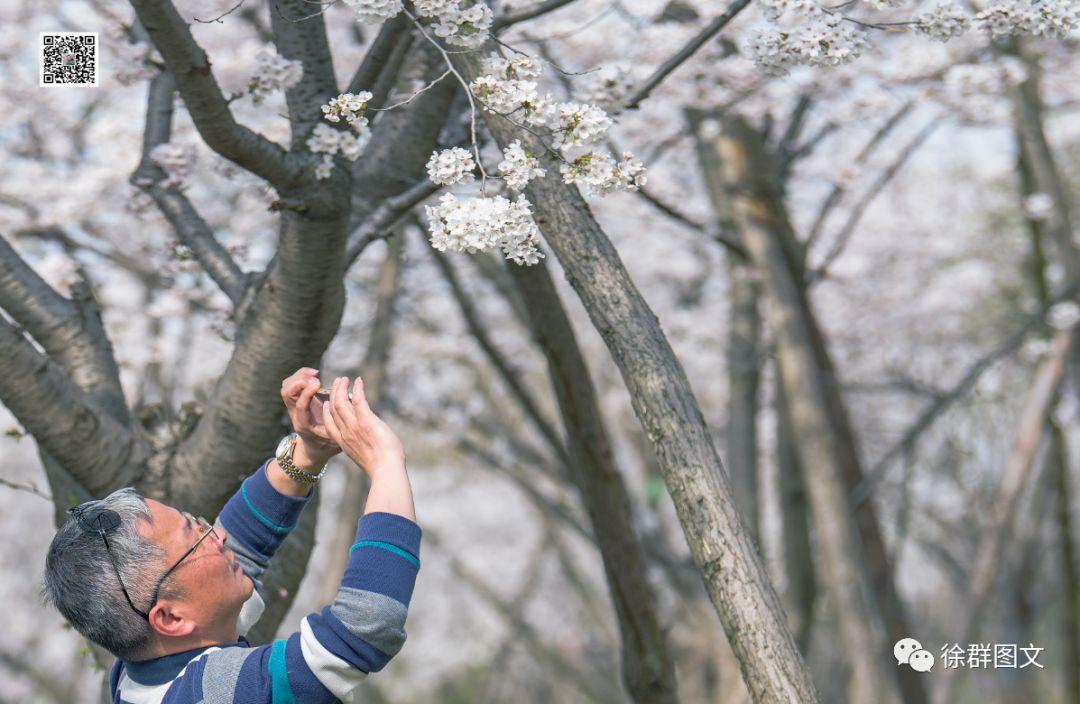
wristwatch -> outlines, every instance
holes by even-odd
[[[327,463],[316,476],[298,469],[292,461],[292,454],[299,436],[294,431],[281,439],[275,451],[275,457],[285,474],[296,481],[307,484],[314,485],[320,480],[327,470]]]

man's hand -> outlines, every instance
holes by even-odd
[[[301,441],[294,450],[294,461],[298,467],[309,463],[315,466],[319,466],[342,450],[339,444],[333,440],[328,431],[325,421],[325,403],[315,397],[320,387],[317,370],[310,368],[302,368],[283,381],[281,389],[282,398],[287,408],[294,429]]]
[[[405,455],[401,441],[385,422],[374,414],[365,397],[362,380],[358,377],[354,381],[351,401],[349,397],[349,381],[346,376],[335,379],[331,388],[330,399],[324,409],[325,425],[331,439],[357,464],[374,479],[375,475],[384,471],[392,473],[400,472],[404,477]]]

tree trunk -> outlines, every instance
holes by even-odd
[[[507,266],[528,311],[528,320],[535,338],[547,358],[550,376],[562,416],[573,479],[580,490],[601,555],[620,630],[622,677],[628,692],[635,702],[663,704],[678,702],[674,663],[658,618],[655,595],[648,581],[643,549],[635,529],[629,497],[615,462],[586,362],[578,346],[573,330],[545,263],[525,268],[508,261]]]
[[[1052,424],[1051,437],[1053,445],[1056,523],[1060,548],[1059,560],[1061,567],[1062,589],[1065,601],[1064,617],[1062,623],[1065,697],[1063,701],[1067,704],[1080,704],[1080,576],[1078,572],[1077,552],[1073,536],[1073,526],[1070,514],[1073,494],[1071,485],[1067,447],[1062,429],[1056,424]]]
[[[881,600],[865,566],[859,530],[848,499],[849,482],[845,481],[844,468],[861,476],[851,434],[828,357],[808,304],[805,290],[785,242],[794,240],[775,182],[776,171],[759,134],[739,118],[725,118],[723,131],[713,144],[712,164],[705,163],[706,171],[713,171],[717,162],[723,176],[723,194],[731,194],[734,213],[744,243],[761,272],[770,298],[766,317],[776,345],[779,373],[789,401],[793,425],[799,439],[800,452],[808,475],[806,485],[818,537],[822,578],[837,604],[841,639],[850,664],[849,696],[853,702],[900,702],[900,691],[885,624],[877,604]]]
[[[760,531],[758,506],[757,429],[758,394],[760,371],[760,317],[758,307],[760,287],[756,272],[745,263],[729,256],[728,269],[731,288],[731,317],[728,340],[729,409],[726,428],[727,462],[737,503],[756,541],[760,544]]]
[[[817,587],[813,569],[810,527],[804,469],[800,459],[788,401],[784,393],[782,381],[777,373],[774,383],[775,388],[774,401],[776,417],[776,452],[778,468],[782,517],[783,557],[787,587],[784,595],[796,640],[802,652],[806,653],[809,645]]]
[[[964,609],[959,618],[954,643],[969,643],[976,633],[979,619],[990,594],[999,559],[1012,527],[1017,502],[1024,487],[1031,481],[1037,481],[1037,476],[1031,477],[1034,459],[1044,433],[1048,417],[1058,392],[1067,359],[1075,342],[1075,330],[1067,330],[1058,333],[1053,339],[1050,352],[1040,364],[1022,411],[1014,445],[1003,470],[998,490],[989,512],[989,529],[982,532],[976,548],[969,588],[965,596]],[[942,671],[934,699],[940,704],[952,704],[959,682],[967,668],[950,668]]]
[[[547,176],[532,180],[527,192],[535,209],[535,220],[613,356],[630,393],[633,406],[655,452],[696,565],[701,570],[708,591],[739,661],[747,687],[756,702],[816,702],[817,693],[788,628],[783,610],[749,532],[736,507],[728,479],[683,370],[654,315],[634,285],[608,238],[595,220],[577,189],[562,183],[556,164],[548,164]],[[503,118],[485,112],[484,118],[500,147],[516,139],[535,154],[547,154],[538,137],[518,129]],[[468,81],[479,75],[479,52],[451,56]]]

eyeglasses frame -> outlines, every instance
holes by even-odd
[[[120,526],[119,515],[110,509],[101,508],[94,518],[104,518],[104,528],[101,520],[95,521],[100,525],[94,526],[83,514],[98,501],[89,501],[71,508],[66,512],[75,519],[78,526],[86,533],[99,535],[103,541],[124,595],[131,608],[144,619],[149,622],[149,611],[143,612],[135,606],[122,580],[116,559],[105,535]],[[157,602],[161,585],[168,576],[179,567],[182,562],[197,549],[202,542],[212,533],[218,538],[213,526],[204,518],[194,516],[187,512],[181,512],[185,519],[196,525],[208,525],[209,527],[190,549],[168,569],[156,582],[152,594],[150,611]]]

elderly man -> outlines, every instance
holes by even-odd
[[[282,441],[276,454],[247,479],[222,510],[214,525],[126,488],[69,510],[72,517],[58,532],[48,550],[43,594],[81,634],[118,656],[109,678],[114,703],[268,703],[356,701],[366,673],[381,669],[403,644],[405,619],[419,565],[420,538],[402,444],[391,429],[370,410],[358,377],[350,395],[348,378],[335,379],[328,398],[321,393],[317,370],[304,368],[284,381],[281,392],[296,431]],[[253,648],[244,637],[263,611],[260,576],[298,519],[328,459],[342,451],[371,477],[371,490],[335,603],[303,618],[299,633]]]

